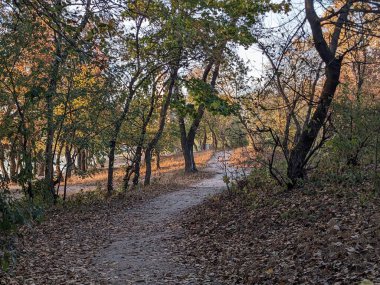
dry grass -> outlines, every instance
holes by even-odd
[[[255,152],[253,148],[249,146],[247,147],[242,147],[232,150],[231,154],[229,158],[229,162],[228,162],[230,166],[238,166],[242,167],[251,165],[254,160],[255,156]]]
[[[173,155],[165,156],[161,157],[160,169],[157,169],[155,163],[153,163],[153,173],[152,178],[153,184],[159,183],[161,186],[166,185],[171,185],[171,187],[183,185],[187,185],[198,179],[197,177],[204,178],[202,173],[195,175],[183,175],[184,163],[183,157],[181,153]],[[97,188],[101,188],[105,187],[107,179],[107,168],[87,177],[74,176],[68,180],[68,193],[71,194],[77,193],[83,191],[92,191]],[[198,152],[194,154],[196,163],[199,169],[204,168],[213,155],[213,151],[209,150],[208,151]],[[115,168],[114,177],[114,182],[116,187],[119,187],[122,183],[125,171],[123,167]],[[145,174],[145,165],[143,165],[141,171],[141,177],[143,178]]]

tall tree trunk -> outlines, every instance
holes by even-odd
[[[153,85],[152,86],[152,90],[151,94],[149,110],[147,115],[143,120],[143,124],[141,130],[139,139],[134,157],[133,164],[134,171],[133,186],[137,186],[139,182],[141,163],[142,158],[143,146],[145,139],[147,128],[153,114],[154,109],[155,105],[156,89],[158,80],[166,73],[163,73],[155,80]],[[125,178],[124,179],[124,190],[127,190],[129,181],[128,172],[127,170]]]
[[[340,74],[342,61],[342,57],[337,58],[335,57],[342,28],[347,20],[349,8],[352,4],[350,0],[342,7],[341,12],[338,18],[332,36],[329,46],[324,38],[320,19],[316,13],[314,7],[314,0],[305,0],[305,5],[306,15],[312,31],[314,41],[314,45],[326,66],[325,68],[326,78],[323,86],[321,95],[312,118],[300,135],[299,140],[290,152],[287,173],[289,179],[288,188],[294,187],[299,179],[305,178],[305,167],[313,152],[311,151],[314,143],[318,137],[318,133],[325,123],[331,103],[335,94],[336,89],[339,83]]]
[[[151,173],[152,170],[151,165],[152,153],[161,137],[165,127],[167,114],[174,91],[179,69],[179,58],[176,64],[177,65],[172,68],[170,76],[170,82],[168,88],[168,93],[163,103],[160,113],[159,123],[159,127],[152,140],[148,144],[145,152],[146,174],[144,180],[144,185],[150,185]]]
[[[113,191],[113,181],[114,165],[115,159],[116,143],[123,123],[128,113],[131,102],[136,90],[133,86],[138,77],[137,78],[137,74],[131,81],[129,85],[129,93],[128,97],[125,102],[122,112],[119,118],[115,121],[113,130],[113,134],[109,144],[109,152],[108,156],[109,160],[108,167],[107,190],[107,194],[110,196]]]
[[[216,150],[218,149],[218,140],[216,135],[214,131],[212,130],[211,129],[212,137],[213,145],[213,149]]]
[[[331,103],[337,87],[339,83],[339,78],[341,65],[340,61],[334,60],[326,69],[326,80],[323,87],[322,94],[317,107],[311,120],[306,129],[301,134],[299,140],[290,153],[287,174],[290,180],[289,188],[294,186],[298,179],[303,179],[305,176],[305,167],[309,159],[308,155],[317,137],[319,132],[326,120]]]
[[[23,125],[23,148],[22,159],[24,163],[24,167],[23,174],[24,183],[22,184],[26,183],[26,186],[23,185],[23,187],[26,187],[26,191],[30,199],[33,199],[34,195],[32,187],[33,170],[32,157],[31,150],[28,146],[28,138],[26,130]]]
[[[195,131],[193,136],[190,136],[191,133],[189,131],[189,136],[186,135],[186,131],[184,119],[183,117],[179,117],[179,122],[181,137],[181,143],[182,151],[185,163],[185,173],[189,173],[196,172],[197,170],[193,154],[194,143],[195,135]],[[202,113],[205,110],[203,109]],[[198,109],[198,113],[199,115],[199,111]]]
[[[55,202],[56,196],[54,190],[53,167],[54,155],[53,151],[54,135],[54,104],[53,99],[56,94],[58,82],[59,71],[61,63],[61,36],[56,34],[55,37],[55,55],[54,60],[51,67],[50,75],[50,79],[48,89],[45,96],[46,106],[47,135],[45,147],[45,182],[46,186],[51,193]]]

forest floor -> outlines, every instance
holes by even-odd
[[[172,241],[182,237],[184,231],[173,223],[186,209],[202,203],[206,198],[223,190],[223,173],[215,155],[209,163],[208,167],[193,175],[178,180],[179,172],[168,173],[169,184],[161,184],[164,179],[156,181],[154,188],[143,191],[133,191],[105,202],[103,198],[97,196],[97,192],[80,193],[71,203],[51,210],[46,214],[46,219],[34,227],[24,226],[15,238],[16,249],[18,253],[17,264],[8,274],[1,276],[0,284],[168,284],[201,284],[196,278],[196,269],[179,265],[180,253],[173,251]]]
[[[192,209],[176,222],[184,229],[184,237],[174,243],[174,250],[182,252],[183,260],[190,267],[195,265],[199,268],[197,276],[202,280],[218,277],[214,284],[330,284],[339,285],[348,284],[369,285],[380,284],[380,193],[376,191],[371,181],[350,184],[349,179],[343,179],[339,182],[321,182],[322,178],[317,181],[290,192],[277,189],[278,187],[245,188],[231,193],[223,193]]]
[[[82,193],[64,207],[53,209],[47,213],[46,220],[33,227],[23,227],[15,241],[18,252],[17,266],[6,275],[0,276],[0,284],[216,284],[354,284],[367,285],[380,284],[380,195],[374,189],[371,180],[350,185],[349,179],[340,176],[340,182],[333,180],[325,181],[321,178],[291,192],[285,191],[268,183],[258,187],[245,186],[241,189],[224,191],[222,164],[217,162],[217,158],[225,158],[218,152],[199,173],[189,176],[183,176],[177,171],[167,173],[151,188],[130,192],[106,201],[102,198],[97,199],[96,192]],[[248,155],[235,150],[228,163],[239,164],[238,158],[244,158]]]

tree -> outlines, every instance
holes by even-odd
[[[346,47],[343,46],[339,49],[341,43],[347,40],[344,35],[344,31],[350,29],[352,17],[349,17],[350,13],[356,13],[354,3],[356,2],[360,5],[361,1],[346,1],[336,8],[324,18],[320,18],[315,11],[313,0],[305,0],[305,5],[306,17],[311,29],[315,48],[325,65],[325,78],[319,100],[310,121],[302,131],[298,141],[290,152],[287,174],[289,179],[288,186],[290,188],[294,187],[299,179],[305,178],[305,166],[313,153],[313,146],[324,123],[328,117],[329,109],[333,100],[339,81],[343,60],[346,54],[360,46],[361,38]],[[322,25],[324,21],[333,21],[334,27],[328,42],[322,30]]]

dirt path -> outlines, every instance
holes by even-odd
[[[143,204],[137,208],[127,210],[124,217],[131,222],[117,236],[113,236],[114,241],[95,256],[93,262],[103,282],[107,284],[199,284],[195,276],[195,269],[186,267],[177,261],[178,253],[172,252],[170,241],[180,237],[182,233],[180,229],[174,228],[170,224],[185,210],[201,203],[208,197],[222,191],[225,185],[222,180],[223,174],[220,164],[217,160],[218,155],[215,155],[209,163],[206,169],[215,173],[215,176],[182,190],[163,195]]]

